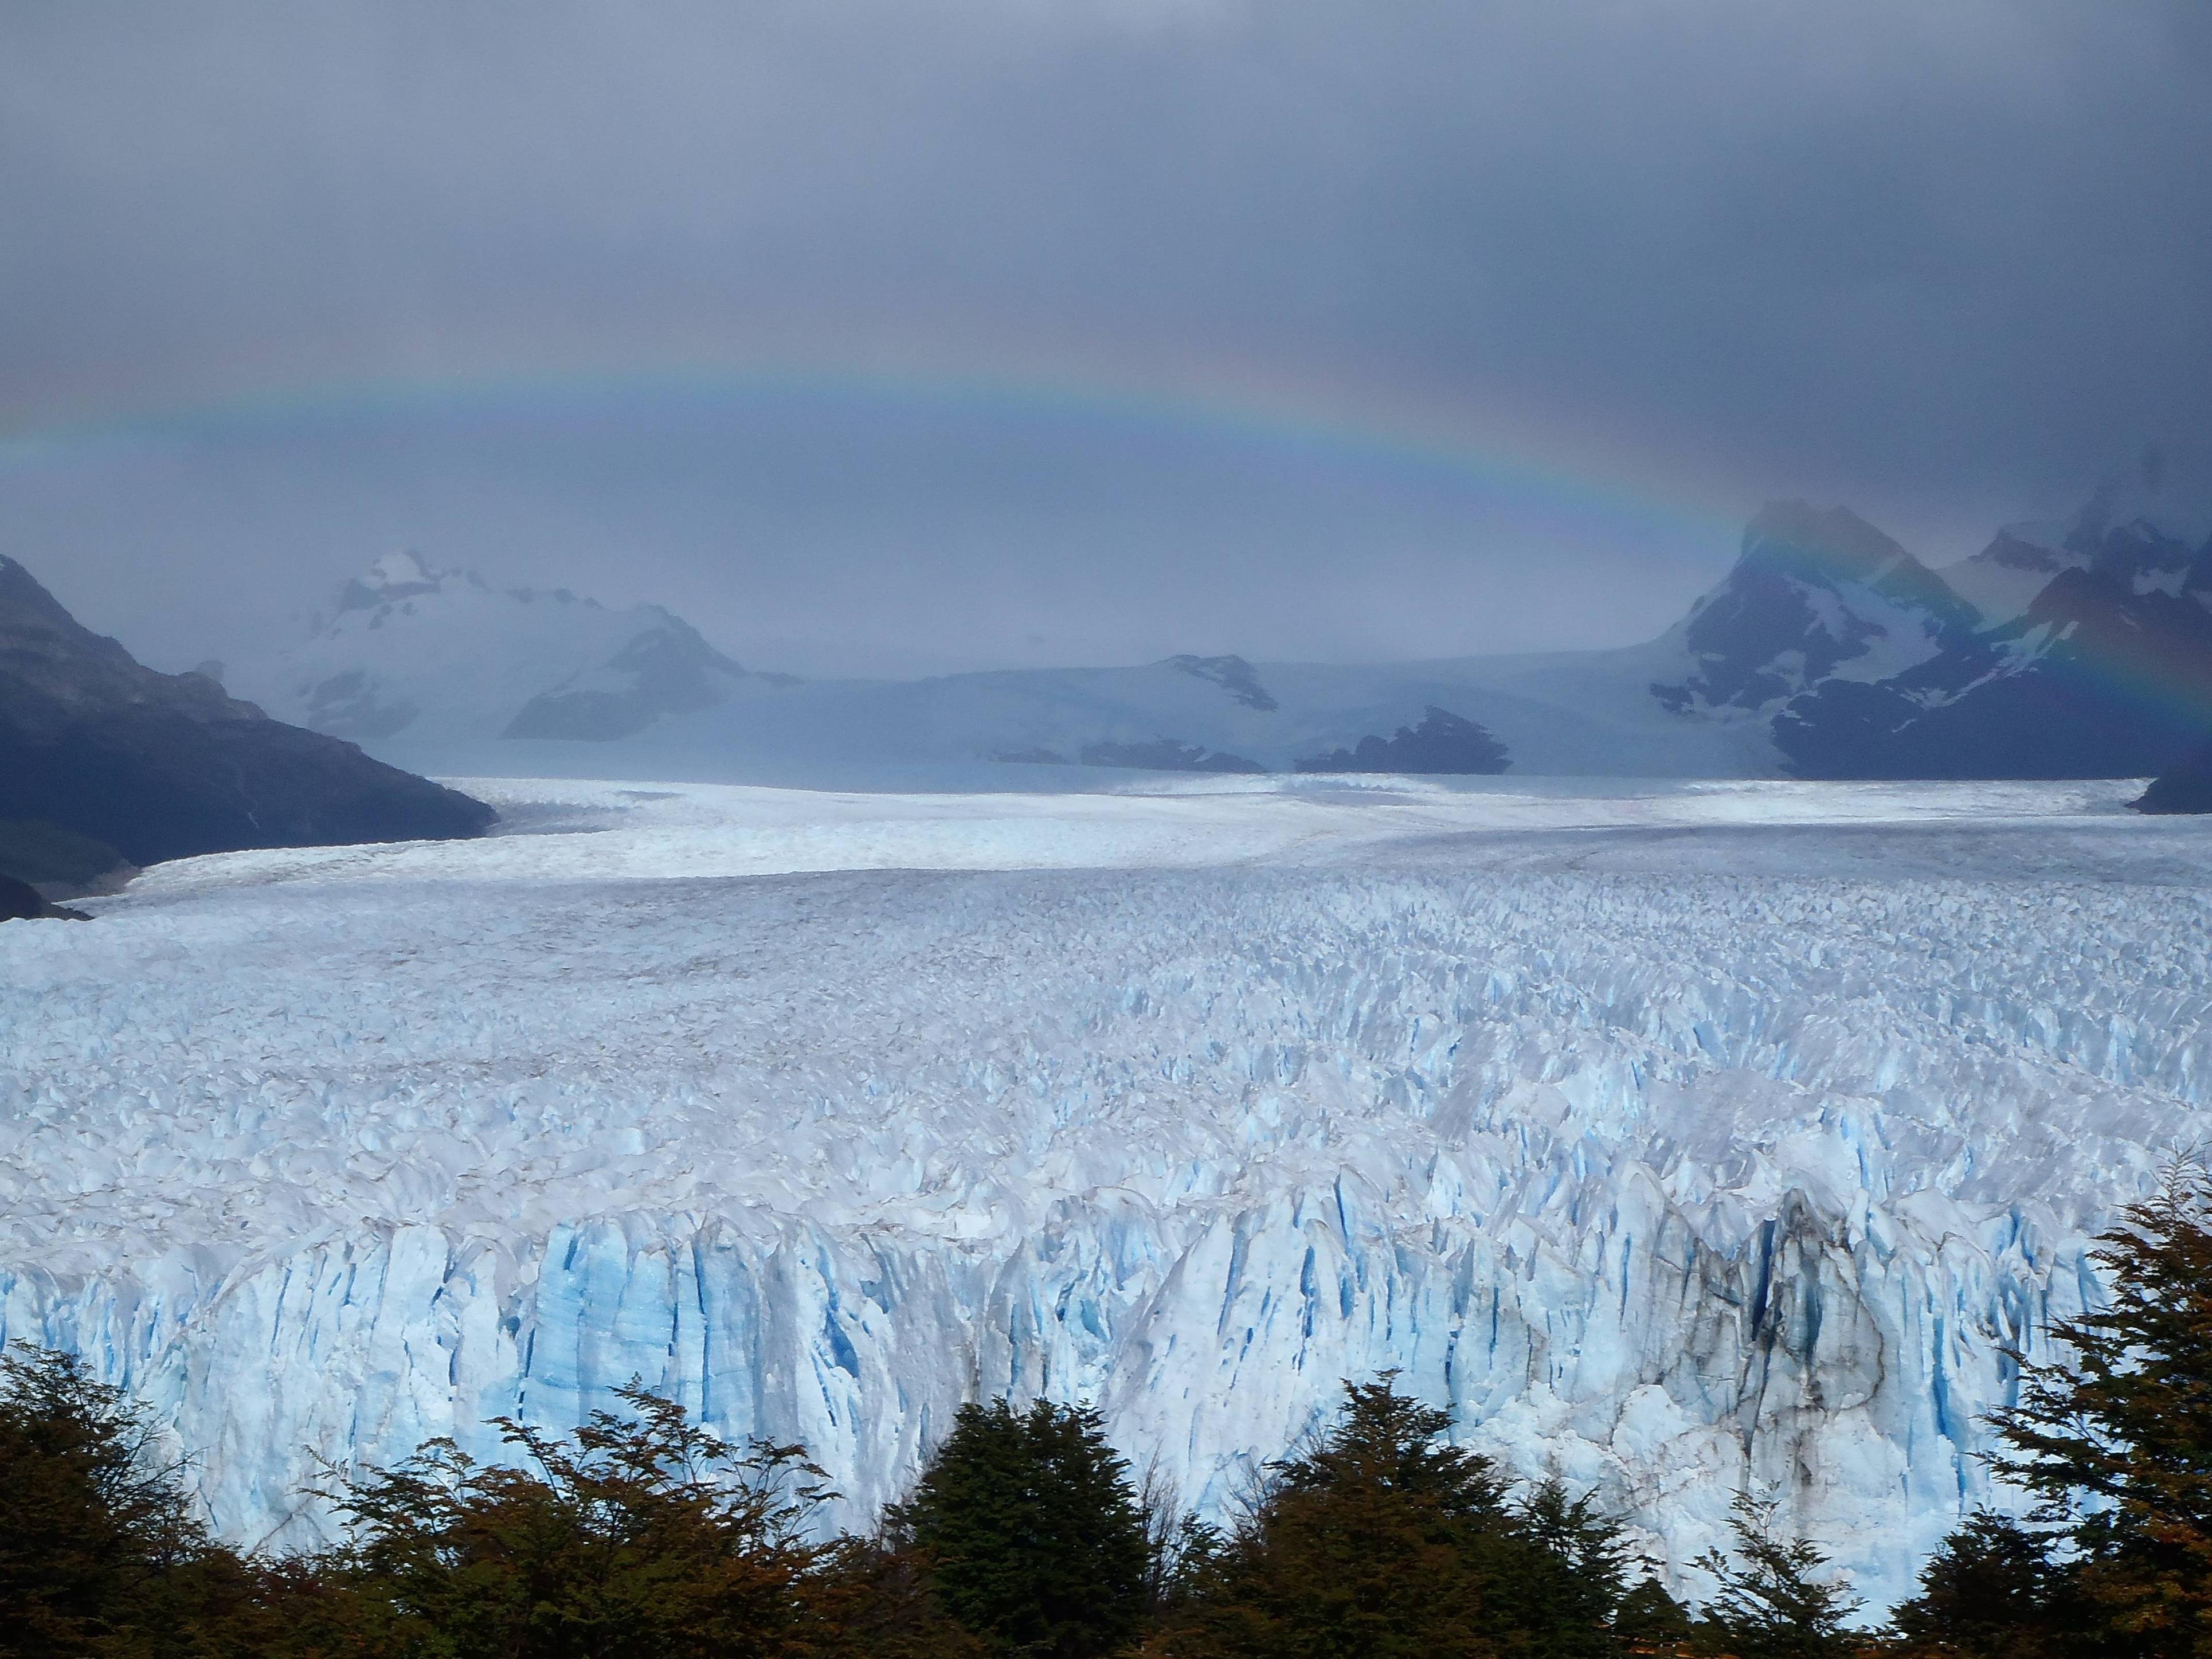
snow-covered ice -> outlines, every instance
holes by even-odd
[[[861,1518],[901,1487],[960,1399],[1004,1389],[1097,1398],[1126,1450],[1216,1504],[1330,1407],[1340,1380],[1391,1368],[1523,1473],[1553,1469],[1650,1522],[1679,1566],[1713,1540],[1739,1484],[1768,1489],[1886,1595],[1961,1509],[1987,1497],[1976,1414],[2003,1396],[2006,1347],[2087,1294],[2084,1237],[2209,1125],[2212,826],[2128,815],[2125,785],[1565,784],[1217,779],[1084,795],[838,795],[711,786],[479,781],[509,826],[486,842],[220,855],[151,870],[89,924],[0,927],[0,1334],[77,1347],[173,1422],[218,1522],[242,1540],[309,1543],[324,1521],[295,1497],[320,1458],[391,1460],[439,1432],[486,1451],[494,1413],[565,1425],[633,1376],[674,1393],[722,1431],[805,1440]]]

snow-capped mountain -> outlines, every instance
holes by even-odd
[[[2087,560],[2066,549],[2067,525],[2038,521],[2004,526],[1984,550],[1943,569],[1940,573],[1952,590],[1973,608],[1984,627],[2002,626],[2021,617],[2060,572],[2085,567]]]
[[[473,571],[432,569],[413,551],[388,554],[342,590],[330,615],[317,617],[307,641],[277,657],[233,669],[231,684],[283,719],[368,744],[410,747],[507,735],[604,742],[638,734],[666,715],[717,707],[747,675],[681,620],[656,605],[613,610],[564,589],[495,588]]]
[[[1692,667],[1677,684],[1654,683],[1650,692],[1667,706],[1683,714],[1735,711],[1766,714],[1815,685],[1829,680],[1873,681],[1889,678],[1936,658],[1972,635],[1977,617],[1943,580],[1892,539],[1844,508],[1820,509],[1795,501],[1768,505],[1748,526],[1738,562],[1723,582],[1699,600],[1668,638],[1678,638]]]
[[[2201,523],[2160,500],[2155,469],[2101,488],[2061,537],[2014,527],[1966,564],[1968,589],[1981,593],[1981,629],[1948,639],[1942,651],[1875,683],[1832,677],[1778,711],[1772,723],[1777,743],[1799,775],[1820,776],[2072,777],[2147,775],[2168,769],[2212,732],[2212,544]],[[2023,604],[2018,596],[2033,581],[2041,583]]]
[[[2212,517],[2171,487],[2159,458],[2153,453],[2135,469],[2106,481],[2072,520],[2008,525],[1983,551],[1942,570],[1944,580],[1979,613],[1984,627],[2000,628],[2022,617],[2055,579],[2064,573],[2103,570],[2137,595],[2179,593],[2199,550],[2212,538]]]
[[[1747,724],[1678,720],[1643,691],[1650,663],[1607,664],[1557,684],[1543,683],[1544,659],[1481,659],[1370,666],[1251,663],[1233,656],[1176,657],[1143,666],[969,673],[910,682],[838,681],[774,684],[754,675],[721,707],[670,718],[623,744],[507,740],[444,752],[386,745],[444,772],[842,783],[879,781],[997,788],[1066,787],[1119,771],[1285,773],[1315,769],[1491,772],[1505,769],[1558,775],[1742,776],[1772,773],[1776,763],[1763,729]],[[1468,741],[1400,744],[1397,734],[1449,728]]]
[[[1572,774],[1746,775],[1773,771],[1775,759],[1760,731],[1676,720],[1644,691],[1652,661],[1601,655],[1570,678],[1545,678],[1546,659],[1485,659],[1390,665],[1256,665],[1233,654],[1182,654],[1143,666],[963,673],[909,682],[799,680],[743,670],[666,610],[647,603],[618,609],[567,592],[499,588],[471,571],[434,569],[413,553],[393,553],[349,585],[300,647],[228,671],[231,684],[289,719],[353,739],[395,763],[442,774],[658,776],[700,780],[863,782],[894,778],[1014,788],[1065,786],[1070,772],[1285,772],[1316,769],[1488,772],[1504,769]]]

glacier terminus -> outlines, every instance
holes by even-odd
[[[463,780],[506,821],[485,841],[229,854],[158,866],[81,924],[0,927],[0,1337],[70,1348],[155,1407],[222,1530],[244,1543],[312,1545],[332,1522],[301,1491],[323,1468],[393,1461],[438,1434],[490,1454],[495,1414],[565,1428],[635,1376],[726,1433],[803,1442],[833,1479],[847,1525],[900,1495],[961,1401],[1005,1393],[1098,1401],[1123,1452],[1216,1513],[1333,1406],[1342,1382],[1392,1370],[1519,1476],[1553,1474],[1656,1527],[1638,1535],[1684,1582],[1741,1488],[1771,1496],[1876,1596],[1894,1596],[1961,1511],[1993,1501],[1981,1423],[2051,1318],[2097,1295],[2085,1241],[2211,1127],[2212,829],[2127,813],[2128,784],[1575,783],[1273,777],[1136,779],[1089,794],[866,795],[688,784]]]

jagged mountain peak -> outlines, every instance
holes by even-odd
[[[1768,503],[1747,526],[1737,562],[1726,578],[1697,602],[1680,629],[1680,643],[1689,660],[1680,680],[1654,682],[1651,694],[1677,712],[1766,712],[1829,677],[1882,678],[1936,653],[1951,639],[1972,635],[1977,614],[1940,576],[1889,537],[1850,510],[1787,501]]]
[[[21,562],[0,554],[0,605],[16,613],[18,623],[35,617],[52,625],[64,624],[73,629],[80,625]]]
[[[1954,627],[1972,625],[1968,611],[1942,576],[1869,521],[1844,507],[1819,508],[1800,501],[1767,503],[1747,526],[1735,575],[1774,574],[1837,592],[1854,585],[1925,611]]]
[[[2212,585],[2191,574],[2212,550],[2212,515],[2171,477],[2154,451],[2134,469],[2104,479],[2070,520],[2009,524],[1982,550],[1942,573],[1976,610],[1986,628],[2000,629],[2023,618],[2054,581],[2069,572],[2091,572],[2136,595],[2171,594]]]
[[[264,718],[261,709],[226,696],[220,684],[197,675],[166,675],[140,665],[118,641],[86,629],[22,565],[0,556],[0,698],[9,705],[2,713],[48,733],[65,721],[153,708],[190,720],[255,721]]]
[[[447,591],[449,585],[486,591],[484,583],[471,571],[434,569],[413,550],[401,550],[380,556],[365,574],[348,580],[338,592],[331,617],[316,621],[317,631],[346,627],[361,613],[380,614],[392,606]]]
[[[2067,528],[2064,543],[2067,549],[2091,560],[2106,555],[2115,537],[2154,546],[2178,545],[2195,552],[2212,536],[2212,503],[2206,490],[2173,476],[2157,451],[2148,449],[2136,466],[2104,478]]]
[[[1765,503],[1745,529],[1739,565],[1776,568],[1832,585],[1839,580],[1875,583],[1917,562],[1899,543],[1845,507],[1819,507],[1802,500],[1779,500]]]

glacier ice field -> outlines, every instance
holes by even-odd
[[[1963,1510],[1992,1499],[1980,1422],[2050,1317],[2097,1295],[2085,1240],[2212,1127],[2212,825],[2131,816],[2124,784],[1557,784],[1255,778],[1059,796],[835,794],[729,787],[474,780],[507,825],[487,841],[228,854],[155,867],[82,924],[0,926],[0,1337],[72,1348],[154,1407],[227,1534],[283,1548],[327,1538],[331,1517],[301,1491],[326,1467],[392,1462],[437,1434],[493,1455],[493,1415],[567,1427],[635,1376],[728,1433],[805,1442],[859,1525],[902,1489],[961,1401],[1003,1392],[1096,1401],[1125,1454],[1217,1511],[1329,1411],[1343,1382],[1391,1370],[1513,1471],[1596,1489],[1681,1583],[1741,1487],[1765,1495],[1887,1598]]]

